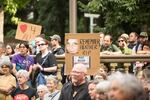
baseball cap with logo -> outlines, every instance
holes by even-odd
[[[55,34],[55,35],[49,37],[53,40],[59,40],[57,41],[61,42],[61,40],[60,36]]]

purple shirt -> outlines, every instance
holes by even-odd
[[[13,56],[11,62],[15,64],[16,64],[16,69],[17,71],[21,69],[23,69],[29,71],[30,64],[31,65],[35,64],[34,63],[34,58],[29,55],[25,56],[24,56],[20,54],[17,54]]]

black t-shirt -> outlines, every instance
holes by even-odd
[[[53,54],[49,52],[46,56],[42,58],[42,54],[40,53],[37,54],[35,58],[36,63],[38,63],[44,68],[52,67],[57,66],[56,58]],[[57,73],[55,72],[47,72],[43,71],[41,72],[45,75],[49,75],[51,74],[55,75]]]
[[[11,92],[11,96],[13,97],[13,100],[32,100],[30,99],[36,95],[36,90],[30,87],[28,89],[22,90],[18,87],[19,88],[17,88]]]
[[[64,48],[60,47],[56,49],[52,49],[52,53],[55,55],[56,53],[56,55],[60,55],[65,53]]]

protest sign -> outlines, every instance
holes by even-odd
[[[65,52],[66,50],[65,61],[66,65],[65,72],[66,74],[70,74],[72,67],[76,64],[80,63],[84,64],[87,68],[88,70],[88,74],[92,75],[96,73],[95,72],[99,69],[100,65],[100,49],[99,44],[100,46],[99,34],[80,33],[76,33],[78,34],[66,34],[65,37]]]
[[[20,40],[29,41],[36,37],[36,36],[41,34],[41,32],[42,26],[28,23],[23,22],[19,22],[18,25],[17,29],[16,36],[15,38]]]

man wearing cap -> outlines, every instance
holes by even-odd
[[[9,94],[15,87],[16,89],[16,81],[15,77],[11,74],[11,71],[13,67],[10,61],[3,61],[0,65],[1,70],[2,68],[3,75],[0,76],[0,81],[1,79],[0,86],[0,100],[12,100],[11,96]]]
[[[147,32],[141,32],[139,38],[139,42],[143,45],[144,42],[147,41],[148,41],[148,36]]]
[[[55,34],[56,35],[50,36],[51,40],[52,50],[51,50],[54,55],[61,55],[65,53],[64,48],[63,49],[60,45],[61,40],[60,36]]]
[[[65,55],[65,52],[63,46],[62,48],[60,44],[61,42],[61,37],[60,36],[55,34],[56,35],[50,36],[52,49],[51,50],[54,55]],[[62,84],[64,84],[66,79],[66,75],[64,75],[64,65],[60,68],[63,68],[61,70],[62,82],[61,80]]]
[[[71,82],[66,83],[63,87],[61,91],[60,97],[59,100],[91,100],[90,96],[88,92],[88,84],[86,80],[87,69],[84,64],[75,64],[71,72]]]

